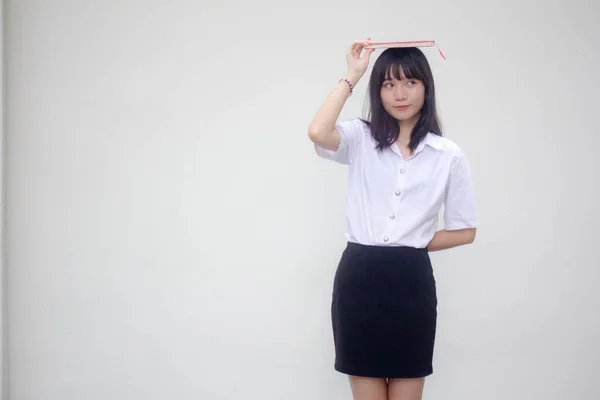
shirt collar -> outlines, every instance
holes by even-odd
[[[433,133],[430,132],[426,134],[426,136],[421,141],[417,147],[415,153],[422,151],[425,146],[429,146],[439,151],[443,150],[444,146],[445,147],[443,142],[441,139],[441,137]]]

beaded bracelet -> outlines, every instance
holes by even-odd
[[[353,86],[350,82],[350,81],[344,78],[342,79],[340,79],[338,83],[343,81],[347,83],[349,87],[350,90],[349,97],[352,96],[353,92]]]

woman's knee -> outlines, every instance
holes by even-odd
[[[422,400],[425,378],[411,378],[409,379],[390,379],[388,385],[388,400]]]
[[[354,400],[388,400],[388,387],[386,379],[380,378],[371,378],[365,377],[349,376],[351,388]]]

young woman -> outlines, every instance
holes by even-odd
[[[421,400],[425,377],[431,375],[437,316],[436,287],[429,253],[474,242],[477,219],[473,187],[467,158],[456,144],[442,136],[436,112],[434,80],[428,63],[423,53],[417,48],[386,49],[375,62],[369,83],[370,114],[368,120],[356,119],[340,122],[338,117],[347,99],[367,69],[372,49],[363,49],[370,43],[370,38],[352,43],[347,53],[347,71],[311,122],[308,133],[319,156],[348,166],[346,225],[347,246],[342,254],[334,280],[331,311],[335,350],[335,369],[349,376],[354,400]],[[444,229],[437,230],[438,216],[444,205]]]

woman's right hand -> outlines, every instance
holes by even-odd
[[[357,74],[360,78],[365,73],[368,67],[370,60],[370,55],[375,49],[363,49],[372,42],[370,36],[366,40],[360,40],[354,41],[348,49],[347,54],[348,73]],[[362,51],[364,50],[364,54],[361,56]]]

